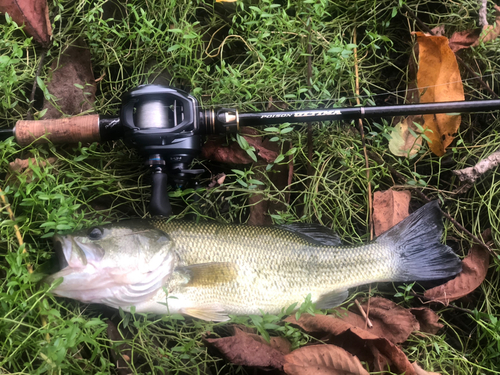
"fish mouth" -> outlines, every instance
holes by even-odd
[[[66,255],[68,251],[68,249],[71,249],[71,241],[66,238],[66,236],[62,236],[57,234],[53,236],[53,244],[56,255],[58,262],[58,267],[59,265],[58,271],[62,270],[69,266],[68,260]]]
[[[70,235],[61,235],[57,234],[53,236],[53,244],[55,252],[57,256],[59,265],[61,270],[68,268],[80,269],[85,267],[89,264],[93,264],[100,261],[104,255],[104,252],[99,245],[84,243],[78,239]]]

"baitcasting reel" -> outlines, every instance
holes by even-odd
[[[224,134],[237,132],[240,126],[258,126],[288,122],[297,123],[381,117],[419,115],[424,114],[491,111],[500,110],[500,99],[383,106],[314,109],[268,112],[240,113],[235,109],[226,108],[203,110],[195,98],[182,90],[158,85],[142,85],[124,95],[120,118],[102,118],[98,115],[79,116],[70,118],[33,121],[19,120],[13,129],[0,129],[0,140],[13,136],[19,144],[26,145],[36,141],[51,141],[55,143],[69,143],[103,141],[122,138],[127,142],[138,148],[147,158],[147,163],[152,171],[152,194],[149,210],[151,215],[169,216],[172,211],[166,191],[168,176],[172,178],[174,185],[182,187],[190,177],[203,172],[203,170],[188,168],[201,149],[203,136],[210,134]]]
[[[172,178],[174,186],[183,187],[192,176],[203,173],[205,169],[189,169],[190,164],[199,153],[202,145],[202,137],[209,134],[234,133],[238,131],[239,121],[237,110],[225,109],[203,111],[194,97],[180,90],[157,85],[144,85],[136,88],[124,95],[120,118],[124,140],[130,143],[147,156],[147,163],[152,171],[152,190],[149,210],[152,215],[160,215],[169,216],[172,212],[166,191],[168,177]]]

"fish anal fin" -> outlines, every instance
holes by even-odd
[[[213,262],[211,263],[202,263],[176,267],[176,271],[187,274],[189,281],[184,285],[188,287],[206,287],[228,282],[235,280],[238,274],[236,265],[234,263],[226,262]]]
[[[318,299],[315,306],[319,309],[329,309],[337,306],[347,299],[348,295],[348,290],[333,290],[335,291],[328,292],[321,295]]]
[[[326,227],[319,224],[295,223],[291,224],[280,225],[279,228],[280,228],[293,233],[301,237],[307,241],[318,245],[327,246],[341,246],[342,244],[340,237],[330,229]]]
[[[181,313],[200,319],[208,321],[219,322],[226,321],[230,319],[226,312],[225,312],[223,308],[218,305],[209,305],[211,306],[190,307],[181,309]]]

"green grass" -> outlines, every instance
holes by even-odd
[[[292,2],[248,1],[223,5],[201,0],[191,2],[131,0],[113,10],[105,1],[75,1],[53,0],[49,4],[54,36],[40,78],[46,82],[51,78],[48,68],[67,44],[83,36],[91,49],[93,72],[99,80],[95,109],[100,114],[117,115],[122,94],[139,84],[150,82],[163,71],[171,77],[170,84],[190,91],[205,105],[237,105],[242,111],[263,110],[271,99],[285,102],[291,108],[313,107],[326,104],[356,105],[352,30],[357,26],[361,100],[364,105],[402,103],[407,77],[407,64],[411,49],[410,31],[416,30],[414,21],[398,13],[401,3],[390,1],[296,1]],[[125,218],[145,216],[151,190],[141,156],[118,141],[109,144],[20,146],[10,140],[0,143],[2,189],[17,219],[13,222],[2,205],[0,228],[0,373],[109,373],[116,370],[111,351],[124,341],[132,348],[131,366],[136,373],[236,373],[241,370],[208,353],[201,339],[206,331],[223,333],[226,326],[171,316],[151,319],[54,298],[26,266],[31,263],[36,271],[45,272],[53,254],[49,237],[54,233]],[[368,199],[365,163],[360,137],[353,123],[314,124],[313,175],[307,175],[307,135],[305,129],[283,132],[267,131],[268,137],[278,137],[278,142],[290,141],[294,149],[294,175],[288,203],[285,194],[267,180],[261,191],[264,198],[284,203],[285,209],[272,217],[277,222],[318,222],[333,228],[348,244],[368,240]],[[408,179],[398,188],[421,188],[427,196],[444,201],[450,214],[477,236],[491,226],[496,246],[500,245],[500,182],[495,174],[490,174],[461,196],[453,192],[458,183],[450,171],[470,165],[500,148],[499,122],[496,115],[464,115],[461,130],[449,154],[442,158],[430,155],[425,146],[413,160],[397,158],[388,152],[389,123],[381,121],[365,122],[368,150],[386,160],[385,166],[370,161],[371,184],[377,191],[395,186],[388,165]],[[499,306],[499,280],[500,258],[493,258],[487,281],[462,306],[474,312],[457,314],[453,309],[437,307],[447,328],[439,335],[414,335],[403,348],[411,360],[418,360],[426,369],[446,374],[488,374],[498,370],[500,346]],[[0,46],[0,126],[11,126],[28,114],[31,90],[42,51],[17,25],[2,16]],[[208,179],[201,180],[199,187],[170,192],[172,204],[179,217],[211,218],[226,222],[246,222],[249,211],[248,197],[256,190],[250,181],[259,167],[234,167],[198,160],[213,172],[224,171],[228,176],[222,186],[207,190]],[[409,1],[405,3],[430,27],[445,24],[448,37],[453,31],[475,28],[477,1]],[[499,79],[500,39],[460,54],[498,94]],[[311,338],[290,327],[275,329],[276,318],[239,318],[242,323],[288,337],[298,347]],[[447,222],[446,234],[460,255],[466,255],[472,240]],[[16,158],[35,157],[38,162],[30,166],[31,173],[10,174],[8,166]],[[467,99],[486,97],[476,80],[467,80],[464,84]],[[107,320],[113,320],[126,335],[123,341],[113,342],[107,335]],[[14,224],[18,225],[28,252],[16,240]],[[308,85],[308,43],[311,47],[311,81]],[[56,156],[56,162],[42,166],[40,162]],[[463,79],[472,78],[463,70]]]

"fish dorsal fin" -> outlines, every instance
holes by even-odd
[[[335,290],[321,295],[315,304],[318,309],[329,309],[340,305],[343,301],[347,299],[348,295],[348,290],[344,289],[345,290]]]
[[[236,265],[234,263],[226,262],[214,262],[210,263],[202,263],[176,267],[174,271],[176,271],[186,275],[188,280],[185,286],[190,287],[204,287],[211,286],[235,280],[238,274]]]
[[[283,229],[296,234],[309,242],[319,245],[328,246],[341,246],[342,242],[338,235],[328,228],[319,224],[294,223],[290,224],[280,225],[279,228]]]
[[[216,304],[207,306],[205,305],[198,307],[192,307],[181,309],[182,313],[196,318],[208,321],[212,321],[217,322],[226,321],[230,319],[229,317],[222,307]]]

